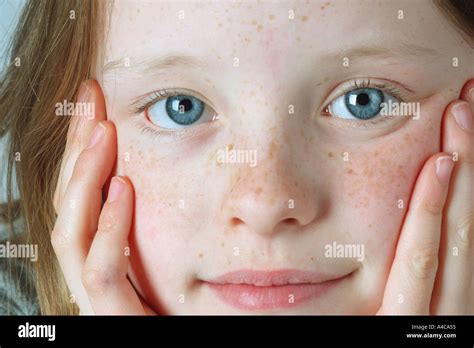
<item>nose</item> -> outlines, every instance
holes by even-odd
[[[280,232],[296,231],[309,224],[316,219],[319,211],[311,181],[298,175],[294,166],[286,165],[281,161],[266,161],[254,167],[242,166],[235,170],[228,193],[223,204],[225,222],[231,230],[244,229],[266,237],[270,237]]]

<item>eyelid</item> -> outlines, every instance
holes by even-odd
[[[402,84],[396,81],[379,78],[352,78],[354,79],[347,80],[341,83],[331,90],[330,94],[325,99],[321,113],[328,108],[328,107],[336,98],[340,97],[349,92],[358,88],[376,88],[381,90],[386,93],[391,95],[403,102],[410,100],[415,92]]]
[[[137,115],[142,113],[146,109],[150,107],[159,101],[173,96],[180,95],[187,95],[191,96],[200,100],[205,104],[210,107],[215,111],[215,109],[211,103],[204,97],[198,93],[190,90],[185,89],[173,88],[163,88],[154,91],[145,95],[135,98],[133,102],[129,108],[131,113]]]

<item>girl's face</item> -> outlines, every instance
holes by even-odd
[[[135,189],[135,223],[131,233],[130,278],[142,297],[160,313],[182,314],[209,313],[348,313],[359,314],[374,313],[380,305],[400,229],[418,172],[428,156],[440,150],[440,118],[447,103],[458,96],[461,86],[472,71],[468,61],[471,49],[430,1],[339,1],[236,3],[118,1],[114,5],[107,39],[104,68],[99,78],[106,97],[108,116],[116,125],[118,136],[117,174],[130,177]],[[381,94],[385,101],[407,102],[413,108],[400,116],[379,114],[367,120],[360,119]],[[254,285],[272,285],[280,275],[283,283],[310,282],[321,284],[281,286],[277,289]],[[216,285],[223,281],[255,284],[250,286]]]

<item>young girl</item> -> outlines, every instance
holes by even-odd
[[[32,1],[27,5],[17,31],[8,68],[0,88],[1,133],[8,137],[10,202],[5,207],[5,218],[12,222],[16,212],[24,218],[25,243],[39,246],[39,256],[35,264],[36,291],[43,314],[474,314],[472,155],[474,92],[474,16],[469,1],[290,1],[280,2],[72,1]],[[16,210],[11,194],[15,174],[21,199]]]

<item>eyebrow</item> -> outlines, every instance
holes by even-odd
[[[121,72],[133,74],[146,74],[155,73],[173,68],[196,68],[201,69],[206,66],[205,62],[193,56],[181,54],[169,54],[161,57],[143,58],[134,59],[131,57],[125,57],[108,62],[104,65],[103,70],[104,75],[107,74]],[[128,61],[129,66],[126,65]]]
[[[103,68],[103,74],[106,75],[112,73],[127,73],[133,75],[143,76],[143,74],[159,73],[161,71],[165,71],[171,68],[195,68],[202,69],[207,65],[204,61],[190,55],[180,54],[170,54],[159,57],[133,59],[132,57],[125,57],[107,62]],[[440,55],[438,51],[428,48],[416,45],[406,43],[391,48],[376,45],[355,47],[342,51],[336,51],[325,53],[322,60],[332,61],[336,59],[345,57],[358,59],[365,58],[377,58],[381,59],[396,58],[410,58],[429,57],[434,58]],[[128,59],[129,66],[126,65]]]
[[[361,58],[377,58],[381,59],[398,58],[408,58],[410,59],[423,57],[430,58],[436,58],[440,56],[439,52],[433,49],[417,45],[404,43],[392,47],[388,47],[375,45],[355,47],[342,51],[325,53],[325,59],[333,59],[339,57],[344,57],[360,59]]]

